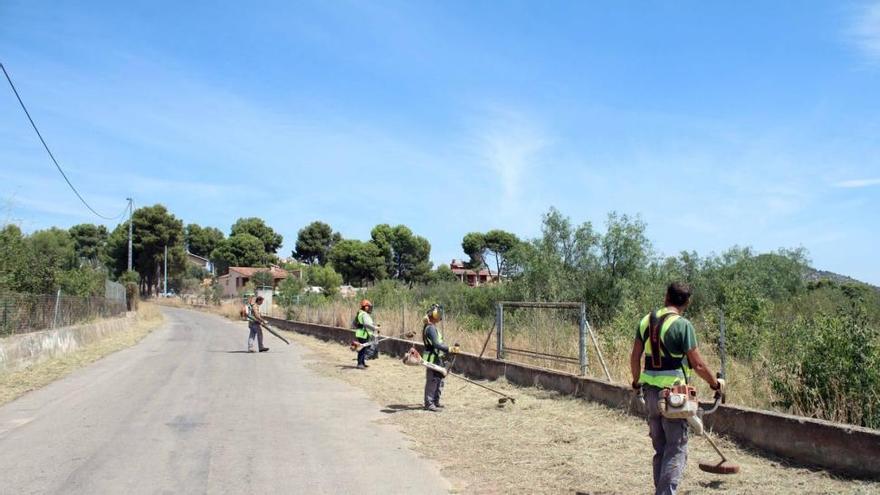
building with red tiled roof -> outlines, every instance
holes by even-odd
[[[450,268],[455,276],[462,282],[472,287],[494,282],[500,278],[495,273],[485,268],[478,270],[467,268],[466,264],[461,260],[453,259],[450,264]]]

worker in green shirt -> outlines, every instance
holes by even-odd
[[[653,476],[656,495],[674,495],[683,475],[687,460],[688,428],[687,419],[671,419],[662,416],[658,404],[663,390],[678,385],[687,384],[694,371],[715,390],[723,392],[725,385],[724,379],[716,377],[706,364],[698,350],[694,326],[682,314],[690,303],[691,291],[688,285],[681,283],[672,283],[667,288],[664,307],[643,317],[637,328],[630,358],[633,389],[643,389],[648,415],[649,432],[655,452],[653,459]],[[641,361],[644,353],[644,370]]]

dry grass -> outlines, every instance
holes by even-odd
[[[162,323],[162,316],[157,307],[150,303],[140,303],[136,318],[129,328],[114,333],[100,340],[87,345],[75,351],[39,362],[23,369],[7,373],[0,373],[0,405],[7,403],[28,392],[41,388],[79,368],[86,366],[109,354],[134,345]]]
[[[397,425],[414,440],[414,448],[423,455],[440,462],[444,474],[460,493],[502,494],[511,493],[549,494],[570,493],[576,490],[592,493],[649,493],[652,485],[650,461],[652,452],[645,422],[609,408],[538,389],[514,387],[501,382],[491,384],[518,398],[516,404],[499,407],[494,395],[451,377],[447,379],[443,400],[447,407],[442,413],[430,413],[420,409],[424,378],[424,368],[403,366],[398,360],[384,356],[374,361],[366,372],[352,369],[354,356],[346,347],[291,333],[293,342],[317,352],[309,353],[310,366],[322,373],[345,381],[365,390],[387,415],[386,421]],[[734,476],[711,475],[698,470],[697,461],[718,458],[703,438],[692,438],[689,462],[681,493],[880,493],[880,483],[836,479],[826,473],[791,467],[741,449],[722,439],[720,446],[743,468],[741,474]]]

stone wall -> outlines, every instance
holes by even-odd
[[[130,313],[126,316],[106,319],[91,323],[21,334],[0,338],[0,372],[14,371],[51,357],[70,352],[99,339],[111,333],[125,329],[134,322],[134,313]]]

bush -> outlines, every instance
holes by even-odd
[[[778,404],[797,414],[839,421],[876,428],[880,427],[880,396],[876,393],[880,388],[880,331],[875,323],[871,325],[863,311],[857,307],[845,313],[830,315],[824,313],[801,319],[785,329],[780,329],[772,369],[772,387],[778,398]]]

